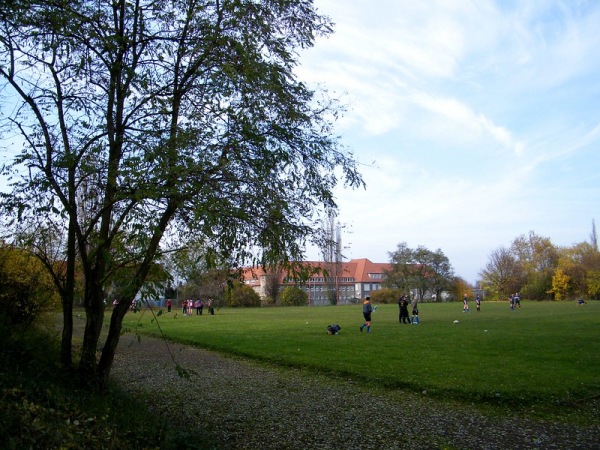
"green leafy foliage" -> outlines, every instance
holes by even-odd
[[[278,302],[277,304],[280,306],[303,306],[308,304],[308,294],[303,290],[297,287],[293,286],[287,286],[279,293]]]
[[[45,256],[58,255],[66,263],[68,276],[61,293],[64,305],[73,305],[75,265],[84,276],[83,302],[89,322],[80,359],[80,370],[92,383],[107,383],[126,307],[150,278],[157,259],[192,236],[204,245],[207,268],[240,267],[249,263],[265,265],[302,260],[306,243],[320,239],[313,225],[322,210],[336,207],[333,192],[339,181],[356,188],[364,185],[353,156],[341,146],[333,127],[340,105],[298,79],[296,69],[300,50],[312,46],[317,36],[330,35],[333,23],[309,1],[259,2],[252,0],[205,2],[186,0],[174,2],[48,1],[15,1],[0,15],[0,80],[10,102],[1,131],[21,136],[22,152],[0,169],[1,174],[12,177],[11,192],[0,194],[2,217],[16,234],[51,224],[56,236],[65,236]],[[109,337],[99,360],[96,354],[106,292],[115,285],[121,302],[109,319]]]
[[[596,299],[600,298],[600,271],[590,271],[587,276],[588,293],[591,297]]]
[[[551,300],[552,278],[552,273],[547,271],[544,272],[534,272],[527,277],[526,282],[522,287],[520,291],[525,298],[540,300]]]
[[[435,294],[437,298],[441,298],[441,293],[449,289],[454,277],[452,267],[448,259],[440,249],[432,251],[422,246],[412,249],[405,242],[398,244],[396,251],[389,254],[392,267],[388,272],[384,284],[388,287],[400,289],[405,292],[416,289],[419,300],[423,301],[425,294]]]
[[[33,323],[40,313],[57,307],[59,303],[59,298],[52,280],[41,262],[33,255],[17,248],[5,245],[0,245],[0,315],[11,324],[28,326]]]
[[[509,248],[502,247],[493,251],[485,268],[480,273],[482,287],[486,290],[486,297],[503,300],[511,293],[521,292],[525,298],[538,300],[563,299],[570,299],[588,296],[594,297],[594,289],[590,289],[590,281],[593,287],[593,272],[600,270],[600,252],[597,246],[597,239],[594,225],[591,242],[581,242],[569,247],[558,247],[552,244],[551,239],[536,235],[532,230],[528,234],[517,237]]]
[[[261,306],[261,300],[259,295],[250,287],[236,281],[231,287],[227,289],[225,296],[225,302],[226,306],[235,307],[257,307]]]
[[[402,293],[402,291],[398,289],[385,288],[372,292],[370,295],[372,303],[381,304],[396,304],[398,301],[398,299]]]

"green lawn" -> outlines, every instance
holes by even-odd
[[[317,372],[348,377],[368,384],[391,388],[400,388],[441,398],[464,401],[525,407],[539,406],[544,407],[577,405],[600,395],[600,302],[591,302],[581,307],[572,302],[524,302],[521,309],[511,311],[507,302],[484,302],[481,312],[462,313],[462,303],[420,304],[421,325],[398,324],[398,306],[381,304],[373,316],[373,326],[370,334],[358,332],[362,317],[362,306],[217,309],[215,316],[183,316],[179,310],[157,316],[158,322],[167,338],[230,354],[239,355],[279,365],[308,368]],[[141,313],[126,315],[125,328],[144,334],[158,334],[157,322],[147,310]],[[326,326],[335,322],[343,328],[338,336],[326,335]]]

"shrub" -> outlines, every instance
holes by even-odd
[[[278,304],[281,306],[303,306],[308,304],[308,294],[303,290],[297,287],[293,286],[287,286],[280,292],[278,300]]]
[[[384,288],[379,290],[371,292],[370,295],[372,303],[385,304],[393,304],[397,303],[398,299],[402,292],[398,289]]]
[[[236,281],[231,288],[228,288],[225,294],[225,302],[226,306],[235,307],[256,307],[261,306],[261,300],[259,295],[250,287]]]
[[[552,289],[552,273],[536,273],[528,279],[528,283],[522,287],[521,292],[524,298],[538,300],[547,300],[552,298],[549,293]],[[505,298],[500,300],[506,300]]]
[[[8,323],[16,325],[28,326],[36,320],[40,313],[57,307],[59,303],[59,298],[49,274],[41,262],[34,256],[20,249],[3,244],[0,248],[0,312]]]
[[[273,298],[269,296],[268,296],[263,299],[262,304],[266,306],[272,306],[276,304],[276,300]]]

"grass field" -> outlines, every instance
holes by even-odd
[[[579,408],[600,395],[600,301],[578,306],[573,302],[524,302],[521,309],[511,311],[507,302],[483,302],[481,312],[462,313],[462,303],[420,304],[421,325],[398,324],[398,305],[380,305],[374,314],[371,334],[358,332],[362,321],[362,306],[262,308],[217,310],[215,316],[184,316],[176,308],[170,315],[164,312],[155,319],[149,310],[126,316],[124,325],[126,330],[155,335],[159,333],[157,323],[169,339],[229,354],[238,355],[278,365],[307,368],[314,371],[352,379],[365,384],[395,389],[399,388],[440,398],[480,404],[503,405],[547,412],[558,406]],[[326,326],[332,323],[340,324],[341,332],[336,336],[327,335]]]

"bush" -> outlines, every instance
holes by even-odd
[[[276,300],[272,297],[268,296],[264,298],[262,302],[264,306],[272,306],[276,304]]]
[[[303,306],[308,304],[308,294],[303,290],[297,287],[293,286],[287,286],[280,292],[278,300],[278,304],[281,306]]]
[[[3,244],[0,248],[0,312],[7,323],[14,325],[30,326],[41,313],[57,307],[59,303],[59,298],[49,274],[41,262],[34,256],[20,249]]]
[[[536,273],[528,279],[528,283],[522,287],[521,292],[524,298],[535,300],[548,300],[553,297],[549,293],[552,289],[552,273]],[[505,298],[500,300],[506,300]]]
[[[399,296],[400,298],[401,292],[399,289],[384,288],[379,290],[371,292],[370,295],[372,303],[385,304],[393,304],[397,303]]]
[[[257,307],[261,306],[261,300],[259,295],[250,287],[238,282],[232,285],[232,287],[227,289],[225,296],[225,302],[226,306],[235,307]]]

